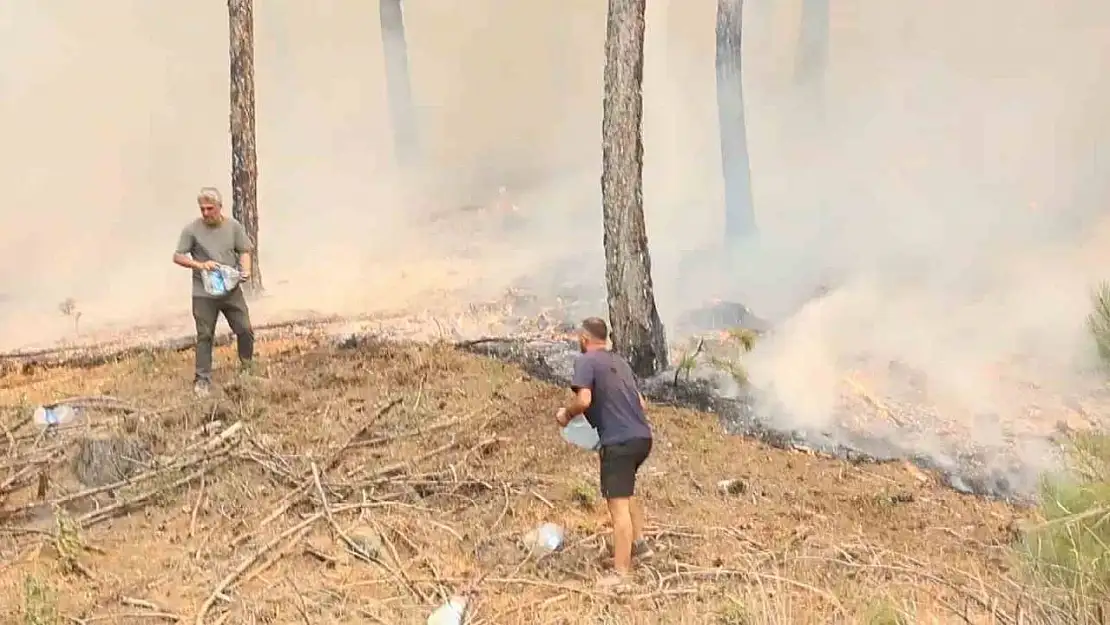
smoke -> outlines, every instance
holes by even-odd
[[[801,3],[746,3],[744,78],[754,197],[762,239],[747,249],[722,251],[723,197],[714,92],[714,1],[649,2],[645,70],[645,202],[660,311],[667,322],[714,296],[737,299],[781,324],[746,362],[753,382],[776,393],[790,426],[820,429],[834,420],[844,370],[897,362],[928,380],[929,398],[986,445],[999,445],[1004,424],[1027,421],[1028,403],[1088,388],[1090,357],[1083,326],[1088,290],[1108,260],[1106,222],[1097,218],[1107,197],[1105,159],[1097,160],[1106,129],[1109,5],[1093,0],[945,0],[912,4],[837,1],[831,5],[830,63],[820,117],[793,84]],[[271,297],[258,303],[259,315],[294,310],[346,313],[425,307],[448,296],[485,297],[523,279],[550,291],[566,280],[602,285],[599,182],[601,97],[605,6],[596,0],[442,0],[404,3],[410,65],[424,164],[418,172],[395,169],[376,4],[346,0],[266,0],[255,4],[261,266]],[[187,320],[188,275],[170,263],[171,246],[194,209],[197,188],[217,184],[229,198],[227,13],[221,3],[181,6],[144,0],[10,0],[0,4],[0,188],[5,189],[0,238],[8,262],[0,263],[0,343],[11,346],[70,335],[73,325],[56,312],[59,300],[75,297],[85,327],[122,327],[164,318]],[[504,185],[527,219],[511,234],[490,235],[489,216],[455,209],[492,202]],[[820,286],[834,287],[826,298],[811,299]]]

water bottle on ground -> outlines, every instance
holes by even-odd
[[[41,429],[45,429],[52,426],[63,426],[75,423],[81,417],[81,411],[78,409],[65,404],[60,404],[56,405],[43,405],[36,408],[32,416],[32,422]]]
[[[427,621],[427,625],[462,625],[467,602],[466,597],[455,596],[435,610],[429,617]]]
[[[597,450],[600,446],[600,439],[597,431],[586,419],[583,415],[579,415],[570,421],[561,431],[563,438],[570,443],[583,449],[592,451]]]
[[[524,542],[530,549],[542,554],[556,551],[562,547],[565,539],[565,532],[563,528],[556,524],[548,522],[541,525],[528,533],[525,537]]]

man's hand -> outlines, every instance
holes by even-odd
[[[570,420],[569,418],[567,408],[559,408],[556,414],[556,420],[557,424],[561,427],[566,427]]]
[[[198,268],[202,270],[209,271],[213,271],[218,269],[219,265],[216,261],[210,260],[199,263]]]

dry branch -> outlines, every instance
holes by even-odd
[[[241,544],[271,522],[282,515],[290,509],[302,502],[309,496],[313,483],[313,476],[309,475],[301,480],[300,485],[287,495],[279,505],[252,530],[242,533],[231,540],[231,545],[235,546]],[[389,402],[377,411],[360,427],[350,436],[344,444],[330,454],[328,458],[323,464],[323,471],[327,472],[335,466],[341,458],[343,453],[375,423],[402,402],[402,398],[396,398]]]

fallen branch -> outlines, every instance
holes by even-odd
[[[211,463],[204,466],[199,470],[164,487],[153,489],[142,494],[106,507],[82,515],[76,521],[83,529],[112,518],[124,512],[130,511],[140,504],[144,503],[163,492],[172,491],[202,477],[209,472],[221,466],[230,460],[229,456],[224,456]]]
[[[199,609],[195,621],[195,625],[204,625],[206,616],[214,604],[235,582],[240,577],[263,556],[284,540],[324,518],[324,513],[318,512],[286,530],[267,543],[243,562],[219,582]]]
[[[144,482],[169,473],[174,473],[194,467],[205,462],[225,455],[227,451],[214,454],[209,453],[203,456],[172,464],[153,470],[144,472],[107,485],[90,488],[52,500],[48,503],[52,506],[58,506],[82,499],[105,492],[112,491]],[[241,429],[241,423],[237,422],[206,443],[204,447],[209,450],[213,449],[225,442]],[[9,510],[0,510],[0,519],[5,519],[39,507],[40,502],[32,502]]]
[[[290,509],[302,502],[308,497],[313,485],[313,477],[309,475],[301,481],[300,485],[287,495],[279,505],[252,530],[247,531],[233,538],[230,542],[231,546],[236,546],[247,540],[257,532],[274,520],[284,514]],[[346,442],[332,453],[323,465],[323,471],[327,472],[339,462],[343,453],[354,443],[379,419],[401,403],[402,398],[397,398],[392,400],[380,409],[348,438]]]

